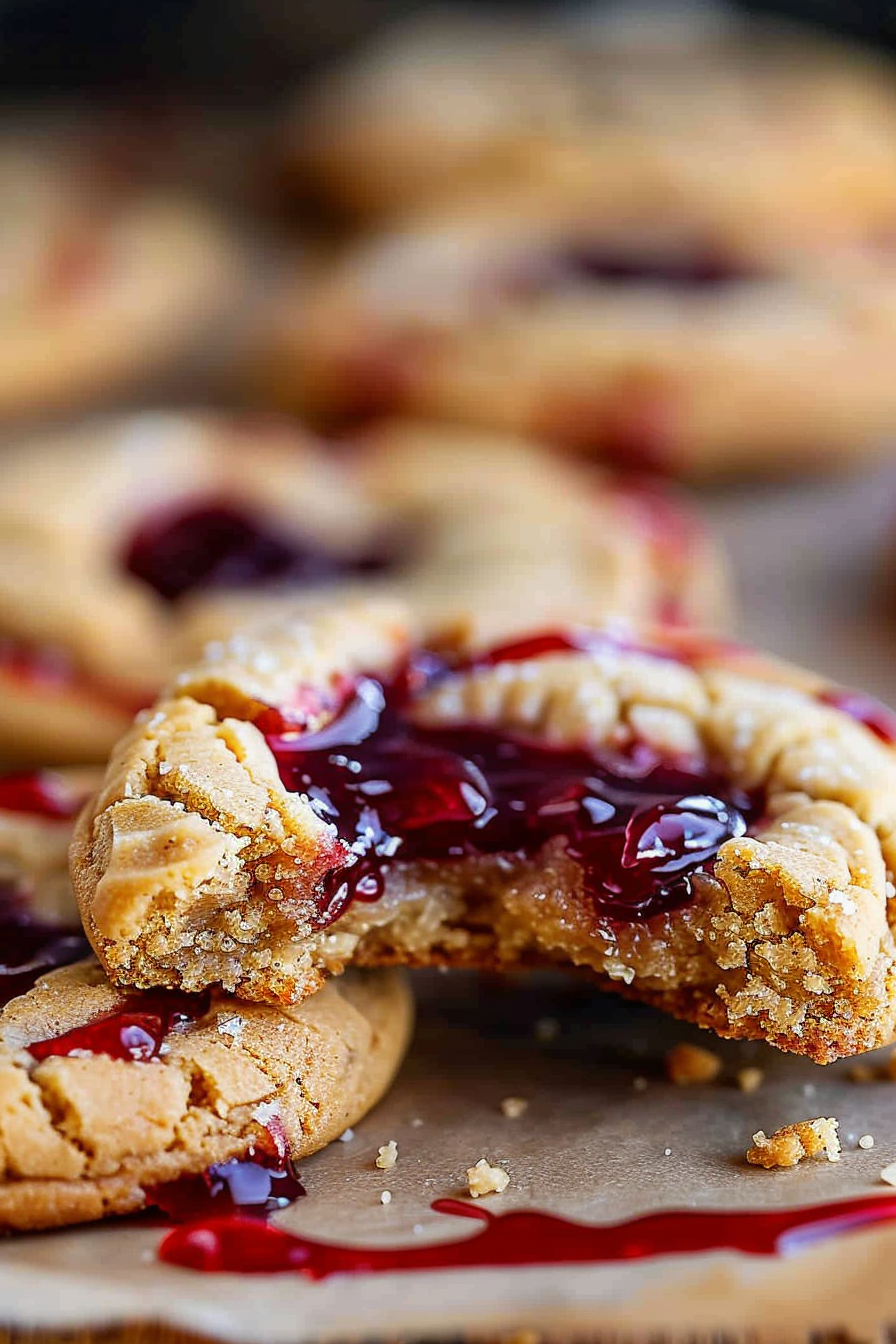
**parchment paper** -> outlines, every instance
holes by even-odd
[[[758,1045],[717,1045],[726,1062],[723,1081],[682,1090],[663,1081],[662,1054],[677,1040],[691,1039],[716,1048],[713,1039],[567,979],[500,980],[435,974],[419,978],[420,1019],[415,1044],[394,1090],[346,1143],[337,1143],[301,1166],[309,1196],[279,1218],[283,1225],[315,1236],[356,1243],[412,1243],[477,1234],[477,1225],[430,1212],[433,1199],[462,1193],[464,1170],[483,1155],[507,1167],[510,1189],[487,1200],[493,1212],[533,1206],[588,1221],[609,1222],[659,1208],[788,1207],[886,1191],[878,1173],[896,1157],[896,1082],[850,1082],[847,1063],[824,1069]],[[896,1316],[896,1225],[846,1235],[786,1260],[721,1253],[608,1265],[341,1277],[313,1283],[293,1275],[266,1277],[204,1275],[162,1266],[154,1258],[159,1228],[133,1222],[9,1240],[0,1247],[0,1316],[6,1324],[59,1327],[153,1318],[216,1337],[270,1344],[289,1341],[506,1334],[525,1328],[551,1335],[748,1330],[764,1341],[803,1340],[811,1330],[845,1328],[864,1339]],[[743,636],[896,703],[896,596],[885,566],[896,532],[896,464],[837,481],[728,489],[702,500],[711,522],[730,548],[741,598]],[[811,1163],[789,1172],[763,1172],[743,1164],[753,1131],[820,1114],[838,1117],[845,1151],[839,1164]],[[749,1095],[733,1086],[733,1072],[746,1063],[765,1071],[763,1086]],[[398,1141],[399,1164],[387,1173],[373,1167],[378,1147],[391,1139]],[[499,1107],[506,1096],[523,1096],[530,1104],[521,1119],[507,1119]],[[534,1025],[547,1016],[559,1024],[554,1040],[539,1040]],[[872,1150],[858,1149],[858,1136],[871,1133]]]

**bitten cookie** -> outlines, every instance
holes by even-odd
[[[0,759],[102,761],[141,705],[150,702],[171,669],[266,605],[275,610],[286,597],[394,591],[410,601],[428,630],[461,623],[495,639],[536,618],[579,619],[620,611],[641,617],[717,626],[724,623],[728,590],[719,554],[685,506],[654,486],[625,484],[516,440],[413,425],[385,425],[355,450],[330,450],[287,424],[192,415],[147,414],[91,423],[12,445],[5,454],[0,509]]]
[[[65,864],[73,814],[99,773],[46,771],[0,778],[0,1230],[26,1230],[72,1223],[138,1210],[158,1197],[157,1187],[233,1159],[253,1159],[276,1169],[317,1150],[361,1118],[385,1091],[404,1054],[411,1028],[412,1003],[403,979],[391,972],[351,972],[298,1008],[268,1008],[215,994],[126,993],[110,984],[83,939]]]
[[[103,171],[80,144],[55,144],[36,136],[5,139],[0,145],[0,198],[4,202],[0,229],[0,416],[12,420],[27,413],[84,405],[128,385],[138,385],[153,376],[173,373],[234,299],[245,270],[236,246],[225,227],[199,206],[173,193],[130,185]]]
[[[267,334],[261,361],[270,398],[330,425],[377,413],[408,413],[539,437],[620,464],[698,478],[837,466],[882,449],[896,430],[896,389],[891,373],[896,342],[896,262],[887,247],[869,245],[766,251],[751,238],[721,247],[692,229],[680,229],[661,215],[624,228],[609,223],[592,201],[548,193],[530,199],[489,197],[350,245],[298,297],[284,292]]]
[[[399,29],[322,79],[302,100],[284,134],[284,158],[306,194],[310,184],[333,205],[363,218],[393,214],[481,190],[529,190],[533,195],[590,198],[594,215],[621,225],[661,217],[687,223],[716,244],[736,236],[801,247],[832,239],[889,233],[896,209],[896,85],[888,68],[841,46],[733,18],[661,15],[632,6],[622,20],[541,24],[524,16],[431,15]]]
[[[199,989],[218,983],[250,1000],[297,1002],[346,965],[412,964],[500,968],[550,964],[590,969],[602,984],[733,1037],[757,1037],[822,1062],[887,1042],[896,1023],[896,954],[891,923],[896,852],[896,724],[883,707],[752,652],[685,633],[543,628],[516,642],[486,649],[452,645],[427,653],[400,607],[343,607],[242,633],[177,680],[115,749],[101,789],[78,821],[72,849],[73,879],[88,936],[111,976],[121,984]]]

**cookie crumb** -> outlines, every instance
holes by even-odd
[[[466,1173],[469,1192],[474,1199],[492,1193],[503,1193],[509,1184],[510,1180],[509,1174],[499,1166],[491,1165],[486,1157],[481,1157],[475,1165],[467,1169]]]
[[[389,1205],[392,1200],[392,1193],[388,1190],[383,1190],[380,1195],[380,1201],[382,1205]]]
[[[837,1119],[821,1117],[813,1120],[806,1120],[783,1126],[768,1136],[761,1130],[753,1134],[753,1145],[746,1154],[746,1162],[769,1169],[794,1167],[805,1158],[813,1157],[824,1154],[829,1162],[839,1161],[841,1148],[837,1134],[838,1124]]]
[[[422,1118],[418,1117],[413,1117],[410,1122],[412,1128],[418,1128],[423,1126],[424,1122]]]
[[[874,1147],[874,1137],[870,1134],[864,1134],[859,1137],[858,1142],[859,1149],[869,1150]]]
[[[712,1082],[718,1077],[722,1067],[721,1058],[713,1052],[703,1047],[682,1042],[670,1049],[665,1056],[665,1067],[667,1076],[671,1082],[677,1086],[684,1086]]]
[[[646,1091],[648,1086],[648,1079],[642,1075],[638,1075],[633,1080],[633,1090],[641,1092]]]
[[[892,1186],[896,1186],[896,1161],[884,1167],[880,1173],[881,1180]]]
[[[672,1155],[672,1151],[671,1147],[665,1147],[664,1150],[664,1156],[668,1157]]]
[[[391,1169],[396,1165],[398,1158],[398,1149],[396,1141],[392,1138],[387,1144],[383,1145],[378,1148],[378,1154],[375,1160],[375,1166],[382,1170],[387,1170]]]
[[[737,1070],[736,1077],[737,1085],[742,1092],[752,1093],[759,1089],[764,1080],[764,1071],[756,1066],[748,1066]]]
[[[534,1034],[537,1040],[544,1043],[552,1041],[556,1039],[559,1033],[559,1023],[556,1018],[550,1017],[543,1017],[536,1021],[534,1027]]]
[[[526,1099],[519,1097],[511,1096],[503,1099],[500,1104],[500,1108],[505,1117],[512,1119],[516,1119],[523,1115],[528,1108],[529,1103]]]
[[[355,1138],[354,1130],[349,1127],[339,1136],[339,1141],[345,1143],[351,1142]]]
[[[867,1064],[860,1063],[850,1067],[847,1075],[852,1082],[860,1084],[870,1083],[875,1080],[875,1071]]]

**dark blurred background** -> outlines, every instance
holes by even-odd
[[[0,96],[13,100],[26,91],[69,94],[104,90],[117,96],[162,90],[214,97],[227,101],[265,101],[290,89],[304,70],[349,48],[388,19],[406,16],[421,7],[404,0],[250,0],[31,0],[0,0]],[[882,0],[794,0],[741,3],[737,8],[801,21],[881,47],[896,48],[896,5]]]

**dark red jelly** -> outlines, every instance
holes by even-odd
[[[196,589],[244,587],[264,583],[315,583],[353,574],[371,573],[389,566],[387,555],[360,554],[347,556],[326,551],[316,543],[282,534],[264,520],[230,505],[206,502],[173,507],[148,517],[131,539],[123,557],[124,568],[171,602]]]
[[[0,776],[0,810],[33,815],[49,819],[69,819],[77,813],[84,800],[84,796],[79,794],[68,785],[63,777],[49,770]]]
[[[173,1229],[160,1243],[159,1258],[166,1263],[207,1272],[256,1273],[298,1272],[315,1281],[346,1273],[364,1274],[424,1271],[470,1267],[504,1267],[530,1265],[615,1263],[666,1255],[696,1254],[725,1249],[753,1255],[790,1255],[826,1239],[896,1218],[896,1197],[868,1196],[831,1204],[788,1210],[668,1210],[613,1224],[588,1225],[534,1210],[495,1214],[481,1206],[444,1198],[431,1206],[437,1212],[475,1220],[480,1226],[476,1235],[429,1244],[398,1247],[365,1247],[321,1241],[295,1235],[246,1217],[214,1218]]]
[[[600,284],[606,286],[654,286],[669,290],[696,292],[714,290],[760,278],[759,271],[707,248],[651,253],[574,241],[548,251],[536,252],[509,265],[486,291],[515,299],[526,299],[573,286]]]
[[[534,856],[548,844],[560,845],[582,868],[585,894],[600,919],[638,921],[679,907],[691,899],[693,875],[708,868],[724,840],[745,834],[758,802],[696,762],[667,762],[642,743],[620,753],[552,748],[520,737],[473,726],[434,730],[414,726],[403,711],[405,676],[388,693],[375,679],[362,678],[340,714],[318,733],[286,732],[267,736],[286,788],[306,794],[319,817],[332,822],[352,850],[348,864],[327,874],[319,898],[320,927],[333,923],[353,900],[374,901],[382,894],[384,877],[393,861],[447,861],[485,855]],[[548,636],[504,651],[504,659],[570,646],[555,642],[566,637]]]
[[[821,703],[839,710],[865,726],[882,741],[890,745],[896,745],[896,715],[880,701],[866,694],[841,688],[831,688],[817,696]]]
[[[102,1054],[118,1060],[146,1061],[157,1057],[165,1037],[174,1029],[198,1021],[209,1011],[209,994],[190,995],[171,991],[148,991],[117,1012],[100,1017],[57,1037],[28,1045],[29,1054],[40,1060],[53,1056],[66,1056],[78,1053]]]
[[[174,1221],[182,1222],[237,1213],[247,1217],[265,1218],[307,1194],[290,1163],[284,1159],[259,1155],[251,1159],[234,1159],[210,1166],[201,1175],[185,1177],[147,1190],[147,1203],[159,1208]]]
[[[29,920],[18,908],[18,902],[14,892],[8,898],[5,892],[0,894],[0,946],[2,950],[0,965],[0,1007],[31,989],[39,977],[54,969],[70,964],[88,955],[90,950],[87,940],[79,930],[63,928]]]

